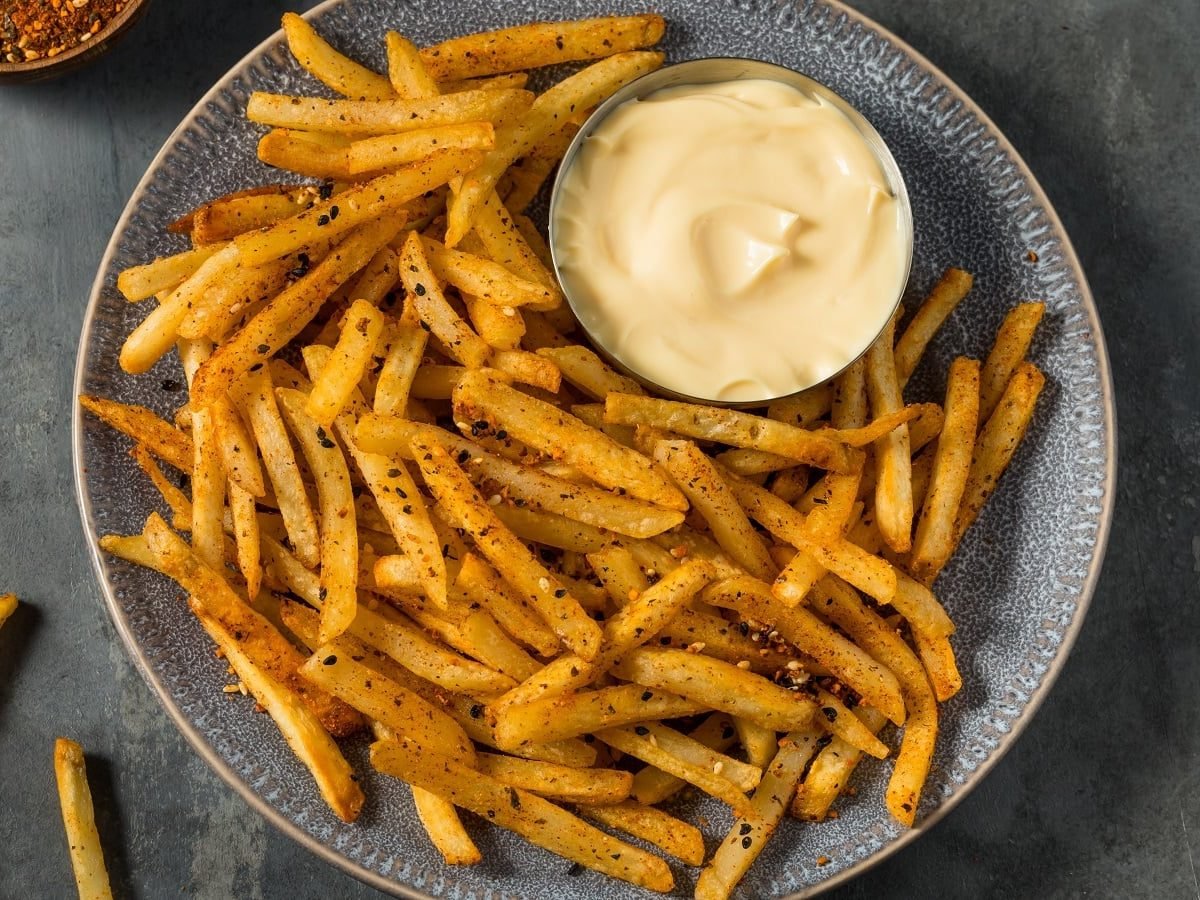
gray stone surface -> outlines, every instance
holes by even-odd
[[[1032,164],[1075,242],[1101,309],[1116,372],[1122,462],[1116,518],[1104,578],[1072,660],[1038,717],[1010,755],[960,807],[919,842],[841,891],[837,896],[1200,897],[1189,831],[1200,835],[1200,721],[1193,712],[1200,698],[1200,474],[1199,309],[1192,286],[1200,281],[1197,131],[1200,7],[1192,0],[1166,0],[1151,7],[1128,0],[1052,0],[1034,5],[1005,0],[964,8],[951,0],[864,0],[859,6],[928,56],[979,102]],[[73,499],[69,439],[71,369],[87,292],[112,225],[150,158],[197,97],[296,3],[217,1],[194,4],[159,0],[116,54],[59,83],[0,89],[0,409],[8,436],[0,460],[0,583],[28,601],[0,633],[0,898],[73,896],[49,753],[54,735],[68,733],[89,748],[94,790],[115,887],[122,897],[366,897],[379,895],[303,852],[271,829],[198,760],[176,731],[117,643],[92,576]]]

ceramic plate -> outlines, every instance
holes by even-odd
[[[941,399],[941,375],[954,354],[984,355],[1006,309],[1019,299],[1042,298],[1049,308],[1031,354],[1049,378],[1027,441],[938,588],[958,627],[956,641],[966,686],[944,709],[944,728],[915,829],[906,832],[888,819],[881,800],[889,765],[862,765],[857,796],[840,802],[840,818],[816,826],[787,821],[737,891],[742,898],[802,896],[839,883],[913,839],[961,800],[1013,742],[1041,701],[1068,654],[1098,576],[1110,519],[1115,471],[1115,424],[1109,370],[1096,310],[1067,237],[1041,189],[1009,143],[969,98],[902,42],[851,10],[833,3],[780,0],[655,0],[670,24],[665,47],[673,61],[714,54],[759,58],[801,70],[832,87],[861,110],[889,143],[907,179],[917,228],[910,301],[952,263],[976,273],[976,288],[934,343],[913,384],[919,399]],[[181,730],[202,756],[259,811],[314,853],[387,892],[414,897],[625,898],[639,894],[628,885],[585,871],[496,829],[469,822],[486,861],[475,868],[445,868],[420,829],[405,785],[370,772],[363,741],[348,748],[370,798],[358,824],[344,825],[330,814],[270,720],[220,692],[226,673],[172,583],[94,551],[97,534],[136,532],[158,500],[126,454],[127,441],[93,420],[76,415],[74,439],[79,502],[100,582],[119,634]],[[163,231],[166,223],[206,198],[279,177],[254,159],[259,130],[242,117],[252,89],[312,94],[318,86],[293,63],[278,33],[254,50],[208,93],[169,139],[129,201],[98,272],[78,354],[77,389],[171,412],[180,402],[181,373],[173,356],[137,380],[121,373],[117,349],[147,308],[125,302],[114,287],[118,270],[183,246]],[[383,68],[383,31],[394,27],[423,44],[474,30],[530,21],[643,10],[645,0],[524,0],[502,4],[453,0],[333,0],[314,9],[311,20],[349,54]],[[725,808],[691,797],[682,810],[716,842],[730,824]],[[690,896],[697,872],[676,868],[679,895]]]

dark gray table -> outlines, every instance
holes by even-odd
[[[1037,4],[1006,0],[967,5],[951,0],[864,0],[858,5],[931,58],[981,104],[1030,162],[1071,233],[1099,303],[1114,363],[1123,451],[1117,510],[1104,576],[1083,633],[1063,676],[1024,738],[970,798],[922,840],[844,889],[838,896],[1033,897],[1200,897],[1191,841],[1200,840],[1200,535],[1200,300],[1200,177],[1196,173],[1200,104],[1195,62],[1200,55],[1200,5],[1194,0],[1051,0]],[[56,84],[0,89],[0,499],[0,589],[18,592],[27,603],[0,633],[0,898],[69,897],[73,891],[53,784],[51,749],[55,734],[68,733],[86,746],[114,886],[123,897],[365,897],[378,895],[282,838],[202,764],[176,731],[126,656],[107,618],[88,560],[73,496],[69,433],[73,357],[89,286],[114,222],[146,165],[173,127],[214,80],[273,28],[291,3],[212,0],[202,4],[158,0],[118,54]]]

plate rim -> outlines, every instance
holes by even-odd
[[[1011,160],[1061,243],[1062,259],[1079,286],[1081,301],[1094,342],[1101,408],[1106,422],[1103,488],[1094,552],[1079,592],[1074,611],[1053,658],[1016,719],[962,789],[942,801],[926,818],[875,852],[816,885],[786,895],[779,900],[804,900],[843,885],[899,852],[937,824],[977,787],[1012,748],[1043,704],[1069,659],[1094,597],[1105,560],[1115,507],[1118,460],[1118,423],[1110,360],[1097,305],[1070,237],[1052,203],[1028,164],[988,114],[950,77],[913,46],[870,17],[839,0],[819,0],[824,5],[891,43],[922,70],[940,80],[955,99],[988,130],[998,146]],[[266,36],[231,66],[195,103],[164,141],[133,190],[112,231],[90,291],[77,347],[73,382],[71,438],[74,493],[92,565],[106,609],[130,659],[184,738],[209,768],[273,826],[316,857],[381,892],[410,900],[437,900],[431,894],[389,878],[346,857],[307,832],[257,794],[189,721],[149,664],[116,597],[107,564],[96,538],[92,503],[86,487],[83,460],[83,409],[76,399],[83,393],[87,358],[106,277],[120,238],[147,192],[152,176],[180,137],[216,97],[282,37],[282,27]],[[348,0],[324,0],[301,15],[308,21]],[[806,0],[790,0],[799,8]]]

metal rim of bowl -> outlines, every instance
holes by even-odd
[[[127,0],[126,5],[94,36],[52,57],[43,57],[35,60],[10,63],[0,60],[0,84],[29,82],[56,77],[87,64],[105,53],[140,17],[149,5],[150,0]]]
[[[630,82],[598,106],[588,117],[567,147],[553,182],[548,213],[549,245],[553,266],[567,302],[593,346],[614,367],[658,394],[680,401],[738,409],[755,408],[792,397],[831,381],[862,358],[888,326],[900,305],[910,276],[914,242],[914,224],[910,199],[903,174],[889,147],[868,119],[842,96],[811,76],[785,66],[749,58],[716,56],[689,60],[659,68]],[[878,161],[894,197],[899,201],[906,248],[902,276],[898,281],[896,295],[878,330],[865,345],[837,371],[812,383],[780,395],[745,401],[728,401],[696,396],[661,384],[634,369],[601,341],[585,322],[562,269],[557,251],[556,213],[564,180],[585,141],[600,128],[611,113],[627,102],[642,99],[663,89],[680,86],[718,83],[749,79],[773,80],[817,96],[828,102],[844,114],[867,144]]]

